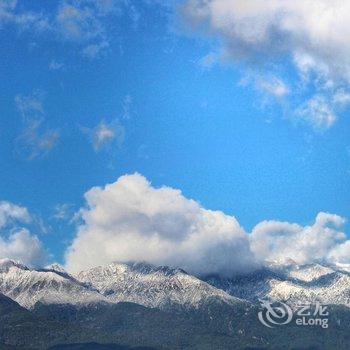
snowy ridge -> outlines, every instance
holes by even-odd
[[[299,265],[292,263],[281,265],[274,263],[270,263],[265,268],[250,274],[229,279],[222,278],[215,276],[204,278],[211,284],[224,290],[231,295],[235,296],[255,302],[260,298],[271,298],[288,302],[295,305],[303,303],[319,301],[324,304],[329,304],[342,305],[350,307],[350,273],[333,266],[317,264]]]
[[[133,302],[147,307],[158,308],[166,310],[175,308],[188,309],[197,309],[219,303],[232,306],[244,303],[257,302],[259,298],[270,298],[287,301],[291,304],[296,304],[319,301],[325,304],[332,304],[350,306],[350,273],[336,266],[318,264],[298,265],[293,262],[287,264],[271,263],[261,269],[245,275],[228,278],[217,276],[207,276],[200,279],[181,270],[163,266],[155,266],[145,263],[112,263],[106,266],[99,266],[79,273],[73,276],[66,272],[62,266],[54,264],[40,270],[32,269],[18,262],[4,258],[0,263],[0,292],[9,297],[28,309],[34,308],[36,303],[51,304],[68,304],[77,306],[89,304],[104,303]]]
[[[113,263],[104,267],[97,267],[80,273],[75,277],[80,281],[88,284],[95,288],[109,300],[115,302],[127,301],[143,305],[147,307],[154,307],[165,309],[169,307],[178,306],[189,308],[197,308],[212,302],[220,302],[230,304],[235,304],[242,301],[229,295],[225,292],[212,286],[180,269],[173,269],[164,266],[156,267],[146,263],[131,263],[125,264]]]
[[[24,307],[30,309],[34,308],[36,303],[51,304],[70,304],[75,306],[97,303],[115,303],[123,301],[133,302],[144,306],[164,309],[176,306],[184,308],[196,308],[215,302],[230,304],[234,304],[241,301],[185,272],[180,269],[172,269],[165,266],[157,267],[144,263],[119,264],[115,263],[102,267],[97,267],[73,276],[66,272],[62,266],[54,264],[39,270],[32,269],[9,259],[0,260],[0,292],[14,300]]]
[[[340,270],[330,266],[323,266],[317,264],[289,267],[285,274],[285,280],[281,281],[275,280],[270,280],[270,290],[266,296],[282,300],[288,300],[293,304],[301,303],[306,301],[311,302],[319,301],[325,304],[331,304],[344,305],[350,308],[350,274],[344,270]]]
[[[60,304],[72,304],[76,305],[89,303],[102,302],[107,302],[106,298],[96,291],[87,288],[78,281],[67,274],[55,272],[54,270],[37,270],[31,269],[21,264],[8,259],[0,260],[0,292],[14,300],[24,307],[30,309],[38,302],[49,304],[55,303]]]

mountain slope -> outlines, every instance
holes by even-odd
[[[50,266],[43,270],[33,270],[9,260],[3,260],[0,264],[0,287],[12,293],[20,300],[25,300],[28,310],[0,293],[0,349],[12,347],[20,350],[56,348],[83,348],[87,346],[111,347],[132,348],[140,346],[155,349],[191,350],[263,348],[274,349],[289,348],[348,349],[350,342],[350,309],[342,306],[349,288],[348,273],[332,266],[312,265],[298,266],[294,264],[284,265],[272,264],[263,269],[247,275],[226,279],[216,276],[206,277],[209,282],[237,296],[253,301],[259,297],[275,295],[283,300],[288,299],[294,302],[307,301],[318,290],[317,298],[326,298],[341,305],[329,306],[329,330],[318,327],[300,327],[294,322],[271,329],[262,325],[258,320],[259,306],[230,296],[225,292],[179,269],[152,266],[144,263],[114,264],[85,271],[75,277],[70,275],[60,266]],[[136,300],[148,306],[144,306],[120,300]],[[90,293],[99,296],[91,303]],[[27,304],[32,292],[35,302]],[[322,294],[328,287],[331,292]],[[296,287],[302,291],[295,294]]]
[[[291,304],[298,304],[318,301],[324,304],[342,305],[350,307],[350,273],[332,266],[316,264],[299,265],[292,263],[287,265],[271,264],[262,269],[249,274],[232,278],[222,278],[219,276],[208,276],[203,279],[212,285],[225,291],[229,294],[234,296],[255,302],[260,298],[271,298],[284,301],[288,301]]]
[[[0,292],[14,300],[23,306],[30,309],[38,302],[49,304],[53,303],[64,304],[79,304],[99,302],[107,302],[106,298],[96,291],[85,286],[67,273],[60,271],[55,271],[54,269],[44,270],[34,270],[14,261],[7,259],[2,259],[0,262]]]
[[[244,302],[188,274],[180,269],[173,269],[163,266],[157,267],[144,263],[131,263],[127,264],[113,263],[107,266],[98,267],[79,273],[76,277],[78,280],[95,288],[110,301],[115,302],[122,302],[120,301],[132,302],[149,307],[156,307],[162,309],[171,308],[175,306],[183,308],[197,308],[214,303],[224,303],[232,305]]]

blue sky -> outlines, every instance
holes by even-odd
[[[312,48],[308,54],[314,54],[313,67],[305,68],[305,59],[297,61],[294,46],[280,33],[276,34],[287,46],[281,52],[268,40],[244,42],[246,33],[226,31],[226,23],[221,27],[198,15],[194,9],[196,1],[162,4],[155,1],[96,2],[87,1],[34,1],[2,2],[0,6],[0,60],[1,92],[0,115],[0,199],[27,208],[33,218],[30,231],[37,236],[55,260],[62,262],[64,253],[76,234],[77,228],[72,216],[87,203],[83,194],[93,187],[115,182],[121,175],[139,172],[156,187],[164,185],[181,190],[185,197],[195,199],[205,208],[222,211],[235,217],[248,233],[262,220],[297,222],[301,225],[311,225],[319,212],[328,212],[347,218],[350,207],[350,143],[348,82],[339,78],[338,70],[347,69],[347,62],[324,73],[324,66],[329,62],[322,55],[323,47]],[[221,19],[215,6],[205,15]],[[11,231],[4,229],[2,235],[6,238]],[[300,9],[287,9],[298,14]]]

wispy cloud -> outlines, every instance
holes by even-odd
[[[139,13],[133,4],[126,1],[92,0],[82,0],[78,1],[70,0],[61,0],[55,3],[50,12],[44,10],[31,9],[30,3],[22,0],[0,1],[0,25],[12,24],[17,26],[21,31],[26,30],[34,31],[43,36],[50,35],[52,39],[78,45],[80,48],[80,52],[84,57],[91,58],[101,57],[108,49],[109,44],[113,37],[110,33],[111,31],[111,18],[117,19],[123,11],[128,13],[132,25],[137,25],[139,18]]]
[[[127,94],[124,98],[122,103],[123,115],[123,119],[130,119],[133,113],[133,99],[131,95]]]
[[[318,95],[312,98],[304,103],[296,112],[297,116],[308,123],[316,130],[324,130],[330,127],[336,122],[337,118],[330,103],[326,99],[324,96]]]
[[[98,125],[93,128],[82,127],[81,130],[88,136],[93,147],[96,152],[98,152],[104,149],[109,149],[113,145],[119,147],[124,143],[125,133],[125,128],[118,120],[114,120],[110,122],[106,122],[105,120],[101,120]]]
[[[280,79],[276,77],[272,77],[269,79],[266,78],[264,79],[261,78],[257,80],[256,84],[259,89],[277,98],[280,98],[285,96],[289,94],[289,89],[287,85]]]
[[[198,63],[200,67],[204,68],[202,69],[210,70],[216,63],[220,61],[220,55],[215,52],[211,52],[199,59]]]
[[[0,229],[10,223],[13,223],[13,221],[30,222],[31,218],[28,211],[25,207],[14,204],[10,202],[4,201],[0,201]]]
[[[64,64],[55,60],[52,60],[49,65],[49,70],[59,70],[64,68]]]
[[[74,216],[74,206],[71,204],[63,203],[65,204],[57,204],[54,208],[54,213],[52,217],[56,220],[59,221],[71,221],[71,220]]]
[[[36,91],[30,95],[17,95],[15,98],[15,103],[17,108],[21,115],[23,127],[22,133],[16,139],[15,144],[17,153],[29,160],[31,160],[45,155],[55,146],[60,135],[59,131],[55,129],[44,128],[45,114],[42,102],[43,96],[41,92]]]

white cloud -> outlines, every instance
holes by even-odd
[[[210,70],[219,60],[220,62],[220,56],[218,53],[214,52],[211,52],[201,58],[198,62],[200,66],[204,69]]]
[[[345,220],[340,216],[322,212],[317,215],[314,224],[303,226],[293,223],[274,221],[264,221],[258,224],[251,233],[246,233],[234,217],[221,212],[204,209],[198,202],[185,198],[180,191],[167,187],[155,188],[140,174],[122,176],[115,182],[102,187],[94,187],[85,194],[86,206],[80,210],[81,222],[78,227],[76,236],[66,253],[66,265],[69,270],[75,271],[116,261],[141,260],[156,264],[179,266],[195,274],[217,273],[227,275],[244,272],[272,260],[286,261],[291,259],[301,264],[319,261],[350,263],[350,244],[342,230]]]
[[[116,142],[119,146],[123,144],[125,135],[125,131],[124,127],[120,124],[118,120],[115,120],[109,123],[102,120],[97,126],[91,129],[85,127],[81,130],[88,135],[90,139],[94,149],[97,152]]]
[[[333,99],[333,101],[332,102],[337,105],[344,106],[348,106],[346,105],[350,104],[350,93],[347,92],[343,90],[339,90],[334,94]]]
[[[133,99],[131,95],[128,94],[124,96],[122,103],[123,115],[122,114],[123,119],[130,119],[133,114]]]
[[[6,0],[0,2],[0,27],[7,24],[14,24],[18,26],[22,29],[46,30],[49,29],[49,24],[46,17],[40,12],[26,11],[17,13],[16,8],[19,2],[16,0]]]
[[[7,225],[9,223],[15,221],[29,222],[31,219],[27,209],[24,207],[19,206],[7,201],[0,201],[0,229]]]
[[[25,228],[18,226],[21,224],[31,223],[32,219],[27,209],[27,208],[5,201],[0,201],[0,227],[1,231],[0,240],[0,258],[8,258],[21,261],[25,264],[32,266],[43,266],[48,260],[48,253],[46,252],[37,236],[33,235]]]
[[[46,155],[56,144],[60,134],[57,129],[48,129],[44,127],[45,115],[42,103],[42,94],[37,91],[28,96],[22,95],[17,95],[15,98],[15,104],[22,117],[23,126],[23,130],[16,140],[16,149],[19,154],[24,156],[26,159],[31,160],[38,157]]]
[[[19,261],[29,266],[40,267],[44,266],[48,261],[48,255],[43,246],[37,236],[33,235],[26,229],[22,228],[12,233],[6,238],[0,236],[0,258],[7,258]]]
[[[84,223],[79,226],[77,235],[66,254],[67,268],[74,271],[113,261],[143,260],[156,264],[164,264],[180,266],[193,273],[221,273],[226,274],[250,269],[254,264],[254,260],[249,248],[249,239],[234,217],[226,215],[218,211],[206,210],[195,201],[187,199],[177,190],[167,187],[155,188],[142,176],[138,174],[122,176],[117,181],[102,188],[96,187],[86,193],[87,206],[80,211]]]
[[[275,77],[273,77],[269,79],[258,79],[257,82],[257,87],[261,90],[265,92],[278,98],[284,97],[285,96],[289,93],[289,89],[285,83],[281,80]]]
[[[110,33],[110,16],[119,16],[123,9],[128,12],[134,11],[129,3],[124,1],[94,0],[61,0],[55,3],[53,7],[50,7],[50,12],[43,10],[31,9],[30,4],[23,1],[10,0],[0,2],[0,27],[9,24],[16,25],[20,31],[26,30],[30,30],[43,36],[50,35],[50,39],[73,43],[77,45],[81,48],[80,52],[86,57],[93,58],[100,56],[105,52],[109,45],[109,41],[112,39]]]
[[[219,35],[224,42],[226,51],[234,57],[257,60],[259,54],[261,59],[283,55],[289,55],[293,57],[309,57],[307,69],[317,69],[320,63],[327,67],[330,74],[341,78],[350,79],[350,45],[346,35],[350,33],[350,3],[342,0],[321,0],[316,2],[311,0],[301,1],[261,0],[235,0],[231,1],[221,0],[188,0],[183,7],[182,12],[185,17],[193,26],[202,28],[214,35]]]
[[[327,101],[326,97],[321,95],[317,95],[307,101],[301,106],[300,106],[296,112],[296,115],[311,125],[314,129],[319,130],[324,130],[330,127],[336,122],[337,118],[332,105],[329,101]]]
[[[226,58],[230,58],[235,61],[245,62],[248,67],[255,69],[262,66],[266,69],[274,69],[288,60],[293,65],[304,83],[309,83],[319,95],[321,89],[329,101],[339,104],[344,100],[348,104],[348,98],[341,100],[339,92],[344,96],[350,94],[346,91],[350,82],[350,43],[347,39],[350,33],[350,2],[341,0],[299,1],[268,0],[264,1],[256,0],[210,0],[206,1],[198,0],[186,0],[181,8],[181,13],[186,22],[195,30],[218,39],[219,49]],[[325,129],[333,125],[337,118],[335,109],[319,99],[317,95],[309,101],[307,107],[305,118],[312,126],[321,127]],[[287,90],[276,80],[275,84],[262,84],[262,87],[278,96],[286,94]],[[296,87],[296,96],[300,91],[300,83]]]
[[[350,264],[350,240],[348,240],[341,244],[340,244],[333,249],[332,250],[329,255],[330,260],[336,262],[334,263],[346,264]]]
[[[251,236],[251,247],[257,259],[261,261],[270,260],[282,261],[291,259],[300,264],[308,263],[320,260],[329,260],[330,252],[344,242],[346,237],[339,229],[344,223],[344,219],[339,216],[320,212],[316,218],[314,224],[308,226],[302,226],[286,222],[272,221],[264,221],[258,224],[253,230]]]
[[[63,68],[64,68],[64,64],[55,60],[52,60],[49,65],[49,70],[59,70]]]

